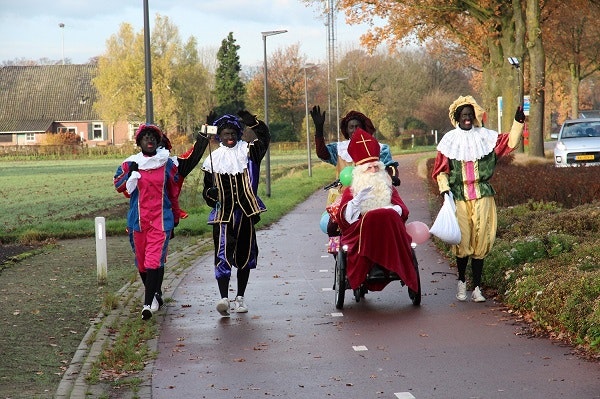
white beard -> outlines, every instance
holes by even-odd
[[[367,187],[373,187],[370,197],[361,202],[360,207],[361,215],[371,210],[381,208],[392,205],[391,201],[392,189],[391,180],[384,168],[383,162],[381,163],[379,172],[374,173],[366,172],[366,166],[362,165],[356,166],[353,172],[352,183],[351,187],[353,195],[355,195],[363,189]]]

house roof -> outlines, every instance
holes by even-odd
[[[49,130],[53,122],[84,121],[98,121],[99,117],[92,107],[97,97],[97,92],[91,81],[97,72],[97,66],[88,64],[82,65],[70,65],[18,66],[6,66],[0,68],[0,133],[10,133],[25,132],[42,133]]]

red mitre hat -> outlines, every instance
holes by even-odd
[[[370,133],[358,127],[354,132],[350,140],[348,147],[348,152],[355,164],[358,165],[379,160],[380,152],[380,146],[377,140]]]

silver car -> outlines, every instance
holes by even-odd
[[[600,118],[585,118],[581,119],[566,120],[563,124],[558,134],[557,141],[554,151],[554,158],[555,166],[559,167],[576,166],[585,166],[600,165]]]

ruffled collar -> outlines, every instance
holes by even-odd
[[[165,165],[170,155],[169,151],[163,148],[158,148],[156,155],[152,156],[147,156],[140,152],[129,157],[124,161],[129,162],[136,162],[140,170],[149,170],[156,169]]]
[[[353,161],[351,157],[348,152],[348,147],[350,142],[349,140],[345,140],[337,143],[337,147],[338,157],[342,158],[345,162],[352,163]]]
[[[437,150],[448,158],[463,161],[475,161],[482,158],[494,150],[497,142],[498,132],[481,127],[474,127],[468,131],[457,127],[444,135],[437,146]]]
[[[230,148],[222,144],[207,157],[204,162],[202,167],[205,171],[223,174],[229,174],[233,175],[241,173],[247,168],[248,160],[248,148],[249,144],[244,140],[240,140],[234,147]]]

